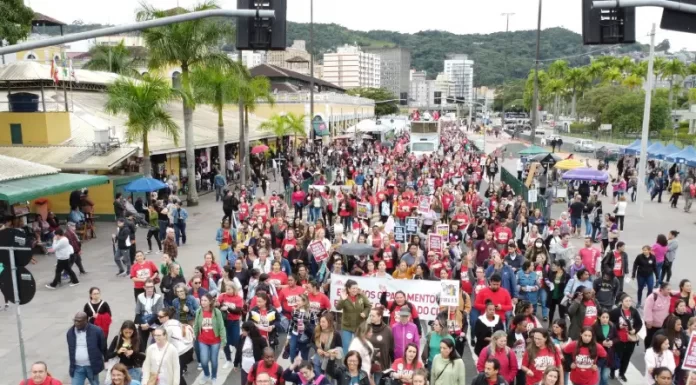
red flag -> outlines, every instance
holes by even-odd
[[[51,76],[53,79],[55,83],[57,83],[59,82],[58,71],[56,67],[55,57],[52,61],[51,66]]]

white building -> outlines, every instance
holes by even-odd
[[[250,69],[258,65],[266,63],[266,52],[248,51],[242,51],[242,62],[244,66]],[[237,60],[237,54],[233,54],[233,59]]]
[[[410,75],[409,106],[419,108],[424,108],[429,109],[435,106],[435,94],[437,86],[437,80],[427,80],[427,73],[424,71],[419,71],[411,70]]]
[[[346,89],[361,87],[379,88],[381,84],[380,79],[381,63],[378,55],[362,52],[359,47],[355,46],[346,45],[339,47],[335,53],[324,53],[323,78],[322,79]]]
[[[455,96],[455,83],[447,75],[443,73],[439,73],[435,80],[435,91],[440,93],[442,100],[442,104],[449,104],[447,101],[447,97],[451,96]]]
[[[455,55],[450,55],[449,58],[444,61],[444,73],[450,80],[454,82],[454,88],[455,96],[459,98],[464,98],[467,102],[473,100],[474,94],[473,80],[474,62],[473,60],[468,60],[467,55],[457,54]]]

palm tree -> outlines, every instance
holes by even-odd
[[[178,144],[179,136],[179,128],[166,110],[166,105],[177,96],[177,91],[172,89],[170,83],[162,78],[146,74],[141,81],[125,78],[119,79],[106,89],[108,97],[105,106],[107,112],[113,114],[123,114],[127,115],[126,128],[126,139],[128,143],[142,142],[143,160],[143,174],[148,177],[152,174],[150,158],[150,153],[148,137],[150,132],[158,130],[173,138],[175,144]]]
[[[596,83],[600,79],[601,79],[607,67],[602,61],[595,60],[584,68],[587,77],[591,83]]]
[[[139,56],[136,51],[126,47],[122,39],[116,46],[97,45],[91,48],[89,53],[91,57],[89,61],[83,66],[84,69],[96,71],[103,71],[110,72],[132,77],[141,77],[137,69],[138,65],[144,63],[144,58]]]
[[[644,79],[647,79],[647,75],[648,63],[647,61],[641,61],[634,66],[632,70],[632,74],[640,77]]]
[[[577,94],[588,82],[588,78],[586,72],[579,68],[572,68],[567,72],[566,77],[566,83],[572,95],[571,114],[577,121],[578,119],[576,106],[577,98]]]
[[[294,136],[294,142],[296,146],[298,136],[302,137],[306,137],[305,125],[306,115],[302,114],[298,115],[299,114],[289,113],[284,117],[286,118],[288,131],[290,133]]]
[[[270,79],[261,76],[251,77],[250,73],[245,68],[245,74],[239,90],[239,96],[243,104],[244,116],[243,118],[244,122],[243,127],[240,127],[240,152],[241,174],[241,180],[242,184],[246,184],[246,180],[249,164],[249,158],[247,154],[249,150],[248,136],[249,126],[249,113],[254,111],[258,101],[265,101],[273,105],[275,100],[270,89]]]
[[[173,66],[181,66],[181,85],[183,94],[189,95],[183,99],[184,130],[186,153],[186,166],[189,176],[187,184],[188,190],[187,204],[191,206],[198,205],[198,196],[195,184],[195,163],[193,123],[193,112],[195,108],[195,101],[192,96],[192,87],[190,79],[190,70],[196,66],[232,66],[232,61],[224,54],[217,51],[217,47],[225,37],[231,35],[231,29],[225,24],[216,22],[209,19],[201,19],[192,21],[173,24],[161,27],[144,30],[141,33],[149,49],[149,56],[148,67],[155,70]],[[137,15],[137,21],[149,20],[190,12],[180,7],[170,11],[158,10],[148,5],[144,5]],[[201,11],[220,8],[213,0],[208,0],[194,7],[191,11]]]
[[[632,70],[635,65],[633,59],[627,56],[624,56],[617,60],[615,64],[624,77],[624,78],[628,76],[632,71]]]
[[[244,73],[237,62],[233,62],[231,67],[207,66],[198,66],[193,69],[191,73],[191,80],[194,94],[194,98],[197,102],[211,105],[218,115],[218,142],[219,170],[221,175],[226,175],[225,130],[223,116],[223,112],[225,105],[238,102],[239,98],[239,90],[243,81]]]
[[[557,121],[559,114],[560,100],[560,96],[562,92],[566,89],[566,83],[561,79],[553,78],[548,80],[545,86],[546,88],[546,93],[553,96],[554,100],[553,103],[553,109],[555,118]]]
[[[614,67],[609,67],[604,73],[602,77],[602,82],[603,84],[607,84],[616,85],[622,78],[622,74],[620,70],[618,68]]]
[[[567,61],[563,60],[556,60],[549,66],[548,71],[549,75],[553,78],[562,79],[569,68]]]
[[[285,136],[293,135],[295,138],[299,135],[305,136],[304,122],[305,116],[303,115],[296,115],[293,113],[286,113],[288,114],[274,115],[269,119],[261,124],[260,129],[271,132],[274,136],[280,140],[279,152],[283,152],[282,142]]]
[[[686,76],[687,70],[685,63],[677,59],[672,59],[674,60],[667,61],[662,68],[662,75],[668,79],[669,83],[669,91],[668,102],[670,110],[672,110],[673,106],[674,83],[676,76],[682,77]]]
[[[644,79],[636,74],[632,74],[628,76],[622,81],[622,85],[628,88],[632,91],[639,89],[642,87]]]

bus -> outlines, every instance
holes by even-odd
[[[410,144],[410,152],[417,156],[430,154],[438,150],[440,143],[440,121],[411,121]]]

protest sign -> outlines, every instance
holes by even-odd
[[[368,219],[369,217],[369,205],[368,203],[358,202],[357,205],[357,217],[361,219]]]
[[[418,210],[422,212],[426,212],[430,210],[431,200],[432,199],[428,196],[420,196],[418,200]]]
[[[322,242],[318,241],[314,241],[309,244],[309,248],[311,253],[314,257],[317,262],[321,262],[328,258],[330,256],[329,255]]]
[[[442,237],[438,234],[429,233],[428,240],[429,250],[437,253],[441,253],[443,249],[443,242]]]
[[[404,226],[396,226],[394,227],[394,231],[395,241],[398,243],[405,243],[407,239],[405,228]]]
[[[440,280],[441,287],[440,302],[440,306],[451,306],[458,307],[460,295],[459,294],[459,282],[452,280]]]
[[[684,357],[682,358],[683,362],[682,367],[685,370],[689,370],[693,371],[696,370],[696,332],[691,334]]]
[[[449,226],[446,224],[439,224],[441,225],[437,225],[437,234],[441,236],[443,240],[448,240],[449,238]]]
[[[418,218],[416,217],[407,217],[405,221],[406,229],[406,234],[410,235],[414,235],[417,234],[418,230]]]
[[[420,280],[416,286],[412,280],[385,280],[381,278],[336,275],[332,274],[329,295],[333,311],[338,302],[341,298],[341,294],[345,289],[345,282],[350,279],[356,281],[363,294],[372,302],[373,306],[379,305],[379,302],[382,292],[387,291],[387,301],[393,301],[394,295],[397,291],[402,291],[406,294],[407,300],[415,306],[421,320],[435,320],[439,312],[438,298],[442,298],[445,293],[448,303],[455,303],[450,294],[449,287],[447,292],[443,293],[443,283],[444,282],[454,286],[455,290],[458,286],[457,281],[435,281]],[[458,306],[458,296],[456,293],[457,299],[456,305],[449,306]]]

